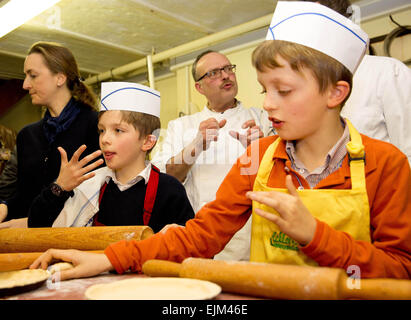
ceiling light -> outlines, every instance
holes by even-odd
[[[0,38],[18,27],[41,13],[55,4],[61,0],[11,0],[0,8]]]

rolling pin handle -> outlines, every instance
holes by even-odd
[[[348,282],[341,279],[340,286],[340,295],[342,299],[357,299],[380,300],[411,300],[411,280],[395,279],[358,279],[358,285],[350,286]]]

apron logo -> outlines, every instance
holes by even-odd
[[[273,232],[272,236],[270,238],[270,245],[278,248],[288,250],[299,251],[298,247],[298,243],[294,240],[282,232],[276,233],[278,232]]]

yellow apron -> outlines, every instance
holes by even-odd
[[[350,166],[352,189],[341,190],[331,189],[309,189],[297,190],[302,201],[314,217],[326,223],[334,229],[346,232],[358,240],[370,241],[370,228],[369,205],[366,185],[364,163],[364,148],[360,135],[347,119],[351,140],[346,146],[351,159]],[[273,209],[257,202],[253,201],[251,250],[250,255],[250,261],[304,265],[318,265],[315,261],[308,257],[300,251],[297,242],[280,231],[277,225],[259,216],[254,211],[255,207],[277,215],[278,213]],[[273,191],[288,192],[287,189],[271,188],[266,185],[274,163],[273,155],[281,138],[277,138],[266,151],[261,162],[253,188],[254,191]]]

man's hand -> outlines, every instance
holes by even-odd
[[[47,269],[48,265],[57,261],[64,261],[73,263],[74,268],[59,272],[59,280],[65,280],[75,278],[89,277],[97,275],[103,272],[109,271],[114,268],[105,254],[87,252],[76,250],[65,250],[49,249],[36,259],[29,268],[34,269],[38,268]],[[55,273],[51,280],[54,281],[56,275]]]
[[[263,132],[262,132],[260,127],[256,125],[255,120],[252,119],[247,121],[243,123],[242,128],[245,129],[249,128],[248,129],[245,133],[246,134],[240,134],[239,132],[231,130],[229,133],[232,137],[240,141],[242,145],[246,148],[249,146],[252,141],[260,138],[264,136]]]
[[[218,132],[220,128],[224,127],[225,123],[226,125],[227,120],[224,119],[219,122],[214,118],[210,118],[206,120],[205,120],[200,123],[198,133],[196,138],[198,143],[201,143],[203,152],[209,148],[211,142],[213,141],[217,141],[218,137]]]
[[[286,185],[289,192],[288,194],[283,192],[271,191],[247,192],[246,196],[250,199],[259,202],[276,210],[280,214],[278,215],[256,208],[255,213],[266,219],[275,223],[281,231],[289,236],[302,245],[307,245],[313,238],[316,230],[317,222],[302,202],[292,182],[291,175],[286,175]]]
[[[227,120],[224,119],[219,122],[214,118],[210,118],[200,123],[197,135],[192,142],[188,145],[178,154],[170,159],[166,165],[166,173],[176,177],[182,183],[186,178],[188,173],[198,157],[201,153],[209,148],[211,142],[218,140],[218,131],[226,124]]]
[[[95,172],[87,173],[93,170],[103,163],[105,161],[103,159],[99,159],[91,164],[87,165],[88,163],[96,158],[101,155],[101,150],[98,150],[80,160],[79,159],[81,155],[84,151],[86,149],[86,145],[82,145],[75,151],[70,161],[68,161],[66,152],[62,147],[58,147],[61,157],[61,166],[59,175],[56,182],[63,190],[67,191],[71,191],[83,182],[95,176]]]

